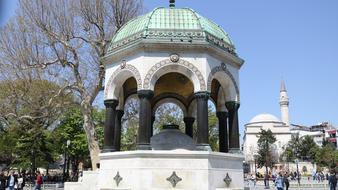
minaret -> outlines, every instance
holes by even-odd
[[[280,102],[281,114],[281,118],[282,122],[283,122],[287,125],[289,125],[289,100],[285,86],[285,85],[284,81],[281,81],[280,96]]]

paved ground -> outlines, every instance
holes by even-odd
[[[325,181],[319,183],[315,181],[303,179],[303,181],[302,179],[299,187],[297,181],[291,181],[290,185],[289,190],[329,190],[328,183],[329,182]],[[258,181],[256,184],[256,186],[254,186],[253,182],[250,181],[249,184],[247,181],[245,186],[250,187],[250,190],[263,190],[264,188],[263,181]],[[273,183],[274,182],[270,181],[270,189],[275,190],[276,188]]]
[[[329,190],[329,188],[326,181],[318,183],[319,182],[310,181],[303,179],[305,180],[301,180],[301,185],[302,186],[298,187],[297,181],[291,181],[290,187],[289,190]],[[250,188],[250,190],[264,190],[264,188],[263,181],[258,181],[255,186],[252,181],[248,181],[250,182],[245,182],[245,186]],[[49,185],[42,189],[45,190],[63,190],[63,188],[56,188],[56,186],[50,185]],[[276,189],[272,181],[270,181],[270,190],[276,190]],[[34,188],[32,187],[28,187],[23,190],[34,190]]]

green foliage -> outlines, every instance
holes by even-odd
[[[61,119],[60,125],[54,130],[52,134],[54,142],[54,148],[59,155],[63,154],[66,148],[66,143],[68,139],[71,143],[67,150],[68,154],[71,158],[74,163],[78,164],[81,162],[85,164],[85,166],[90,166],[90,161],[89,152],[86,134],[83,128],[83,117],[81,113],[79,108],[74,107],[65,112]],[[96,127],[95,129],[99,142],[103,143],[103,131],[104,111],[98,110],[93,110],[93,116]]]
[[[277,142],[276,141],[276,139],[271,130],[264,130],[262,128],[258,136],[258,160],[257,158],[258,166],[260,168],[264,166],[267,168],[270,167],[270,168],[274,166],[274,165],[277,161],[277,159],[274,154],[274,150],[272,148],[273,143]]]
[[[338,151],[332,145],[328,144],[322,148],[318,149],[318,151],[316,155],[315,156],[315,162],[320,166],[325,167],[334,168],[337,166],[338,160]]]
[[[309,161],[313,161],[319,148],[315,142],[314,141],[312,137],[307,135],[301,138],[297,135],[292,135],[291,139],[288,143],[282,155],[287,157],[287,161],[290,162],[294,161],[297,158],[303,160]]]
[[[288,143],[288,144],[282,155],[283,156],[287,157],[287,161],[290,162],[294,161],[297,158],[303,160],[310,161],[317,164],[318,166],[325,167],[333,168],[337,166],[338,160],[338,151],[329,143],[324,139],[323,142],[323,147],[320,147],[316,144],[311,136],[305,136],[301,138],[300,139],[298,135],[294,135]]]
[[[136,148],[136,144],[137,134],[139,122],[139,103],[138,99],[132,98],[126,101],[125,105],[124,114],[122,118],[121,145],[121,150],[124,151],[131,150],[135,150]]]
[[[314,160],[316,152],[318,148],[317,144],[314,142],[313,137],[306,135],[301,140],[299,152],[300,152],[300,156],[303,160],[307,160],[309,161]]]
[[[219,149],[219,136],[218,123],[218,119],[216,115],[216,113],[212,108],[211,106],[208,107],[208,111],[209,129],[209,144],[212,150],[214,151],[218,151]]]
[[[183,113],[182,111],[176,104],[170,103],[166,103],[168,104],[163,104],[157,108],[155,116],[156,119],[154,123],[154,132],[157,133],[161,130],[164,125],[168,124],[172,124],[179,125],[180,128],[183,133],[184,127],[183,117]]]
[[[0,164],[10,165],[12,163],[13,159],[13,154],[15,149],[16,143],[16,133],[11,130],[8,128],[2,128],[0,132]]]
[[[41,167],[47,167],[49,163],[54,162],[56,157],[53,147],[53,141],[49,127],[53,126],[58,119],[63,110],[67,108],[67,102],[72,99],[70,96],[60,93],[56,99],[55,96],[59,91],[60,87],[54,83],[49,81],[40,79],[37,74],[32,72],[27,79],[7,80],[0,82],[0,129],[1,133],[0,142],[0,161],[10,167],[18,167],[23,169]]]
[[[52,144],[53,140],[50,135],[50,131],[42,127],[36,126],[18,126],[13,124],[0,133],[0,164],[4,164],[8,167],[16,167],[26,169],[34,168],[39,167],[47,167],[49,163],[55,162],[55,156]]]
[[[286,162],[293,162],[296,158],[294,154],[294,152],[291,147],[287,146],[283,152],[280,157],[280,160],[282,160]]]

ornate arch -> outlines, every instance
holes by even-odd
[[[204,78],[202,74],[197,67],[193,64],[187,61],[180,59],[174,62],[169,59],[164,59],[166,60],[163,60],[151,67],[151,68],[146,75],[143,84],[143,88],[145,89],[149,89],[151,86],[151,81],[153,77],[154,74],[162,68],[167,66],[174,65],[179,65],[184,67],[192,72],[196,76],[198,81],[199,81],[200,89],[202,91],[206,91],[206,86]]]
[[[235,79],[231,73],[226,67],[226,66],[222,64],[221,66],[214,67],[211,71],[208,77],[207,88],[208,91],[211,91],[211,86],[213,78],[214,80],[214,75],[218,72],[224,72],[231,80],[235,88],[236,92],[236,93],[239,97],[240,91],[239,93],[239,88]]]
[[[153,115],[154,115],[157,109],[158,108],[162,105],[166,103],[170,103],[174,104],[179,107],[182,111],[183,112],[183,116],[186,116],[187,114],[187,108],[183,101],[177,98],[173,97],[164,97],[166,98],[162,98],[156,101],[152,107],[152,109]]]
[[[118,67],[110,77],[107,83],[104,94],[104,98],[107,99],[109,94],[109,91],[112,90],[111,88],[117,76],[123,72],[127,71],[131,72],[137,83],[137,88],[140,89],[142,88],[142,83],[141,76],[137,68],[132,65],[128,64],[123,64],[119,67]]]

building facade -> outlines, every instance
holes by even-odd
[[[250,166],[250,171],[255,171],[257,170],[255,162],[258,149],[257,140],[258,142],[258,135],[261,129],[267,130],[271,130],[275,137],[276,137],[276,141],[273,145],[274,155],[276,159],[280,161],[276,168],[283,165],[286,163],[282,163],[281,155],[285,149],[288,143],[293,135],[297,135],[301,138],[305,136],[311,136],[314,140],[317,145],[321,147],[325,140],[331,143],[337,148],[337,129],[335,128],[327,122],[325,122],[315,125],[309,126],[298,125],[294,124],[290,124],[289,107],[289,99],[285,85],[283,81],[281,82],[279,103],[281,112],[281,119],[273,115],[267,113],[258,115],[251,119],[249,123],[245,124],[245,128],[243,142],[243,152],[245,156],[245,160]],[[309,163],[304,162],[303,165],[307,166],[309,173],[316,167]],[[289,167],[291,171],[295,167],[290,167]]]

